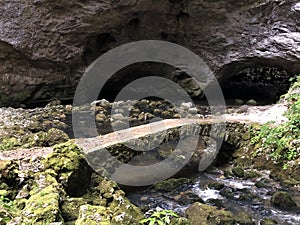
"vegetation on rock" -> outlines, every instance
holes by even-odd
[[[157,210],[159,211],[154,211],[149,217],[140,221],[140,224],[147,225],[169,225],[173,224],[180,225],[188,225],[190,224],[187,219],[184,218],[180,218],[174,211],[170,210]]]
[[[291,160],[299,159],[300,153],[300,92],[300,77],[298,77],[296,82],[292,86],[288,94],[284,97],[288,104],[288,109],[286,113],[286,116],[289,120],[285,123],[274,126],[272,122],[261,126],[259,130],[255,132],[255,136],[252,138],[252,142],[255,146],[257,150],[254,152],[254,156],[258,155],[263,152],[269,154],[274,163],[280,163],[284,168],[288,168],[288,162]]]
[[[203,204],[196,202],[189,207],[186,212],[188,218],[192,225],[217,225],[230,224],[251,225],[255,224],[252,220],[247,214],[243,213],[241,213],[235,216],[231,212],[223,210],[219,210],[215,207],[204,204]]]

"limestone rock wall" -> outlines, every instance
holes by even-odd
[[[282,68],[292,74],[300,71],[300,35],[299,31],[300,15],[300,2],[293,0],[246,0],[238,2],[234,0],[161,0],[108,0],[104,1],[88,0],[64,0],[60,1],[42,0],[19,0],[11,1],[5,0],[0,2],[0,105],[17,105],[21,103],[36,102],[50,99],[54,97],[62,99],[71,99],[77,84],[86,67],[100,55],[112,48],[131,41],[150,39],[156,39],[174,42],[184,46],[199,54],[215,73],[220,80],[226,79],[244,68],[260,64]]]

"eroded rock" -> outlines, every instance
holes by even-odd
[[[291,74],[299,72],[299,48],[300,36],[297,30],[298,24],[298,5],[296,0],[286,1],[272,1],[266,0],[259,2],[255,0],[247,0],[240,4],[233,0],[205,1],[194,0],[190,1],[166,1],[162,3],[151,0],[141,1],[98,2],[90,1],[62,1],[58,3],[47,0],[42,2],[32,0],[24,2],[20,0],[12,2],[3,1],[0,5],[0,23],[2,28],[0,34],[0,67],[1,105],[20,105],[21,103],[36,102],[53,98],[72,99],[77,84],[85,68],[93,62],[100,55],[112,48],[131,41],[151,39],[156,39],[175,42],[191,49],[196,53],[215,71],[218,78],[225,79],[247,67],[252,67],[257,64],[269,65],[285,69]],[[182,73],[174,71],[173,79],[185,86],[188,92],[195,95],[200,95],[199,88],[188,78],[182,79]],[[125,71],[132,76],[120,76],[115,78],[116,83],[124,82],[124,78],[136,77],[140,75]],[[158,69],[161,75],[167,69]],[[117,90],[120,85],[111,85]]]

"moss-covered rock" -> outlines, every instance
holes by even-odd
[[[208,188],[216,190],[222,190],[220,189],[224,188],[224,184],[222,183],[217,182],[213,182],[208,184]]]
[[[187,218],[181,217],[179,218],[175,218],[171,220],[170,225],[191,225],[191,224]]]
[[[97,224],[106,225],[124,225],[139,224],[139,221],[143,218],[143,214],[141,213],[140,209],[130,203],[124,196],[124,192],[118,191],[113,195],[113,200],[108,207],[100,206],[93,206],[88,204],[80,206],[79,215],[76,221],[75,225],[93,225],[91,224],[99,225]]]
[[[53,222],[58,222],[63,220],[60,214],[59,203],[59,198],[60,196],[59,191],[58,184],[53,183],[34,194],[29,198],[24,209],[22,213],[22,223],[27,224],[41,224],[39,225],[49,224]]]
[[[98,186],[97,185],[96,190],[98,190],[103,197],[108,199],[113,197],[113,195],[116,190],[120,190],[116,182],[113,181],[106,178],[103,178],[100,182]]]
[[[232,169],[232,172],[236,177],[243,178],[245,174],[243,169],[239,167],[236,167]]]
[[[203,199],[197,195],[188,191],[186,192],[179,192],[181,193],[174,197],[174,200],[176,200],[176,202],[182,205],[187,205],[191,204],[195,202],[199,202],[204,203]]]
[[[0,225],[6,225],[7,223],[7,222],[11,221],[11,219],[19,214],[19,210],[18,209],[14,203],[9,197],[8,199],[9,193],[9,192],[5,190],[0,190]]]
[[[174,179],[176,178],[171,178],[164,181],[158,183],[154,185],[154,189],[157,191],[170,191],[175,189],[183,185],[191,182],[191,180],[187,178],[182,178]]]
[[[265,218],[267,219],[262,219],[264,220],[260,221],[260,225],[274,225],[278,224],[276,220]]]
[[[46,171],[53,171],[56,175],[57,180],[62,183],[68,195],[73,197],[77,197],[81,196],[86,193],[87,186],[89,183],[92,171],[92,170],[88,165],[84,158],[83,154],[77,145],[72,141],[68,141],[68,142],[55,146],[53,153],[46,157],[42,162]]]
[[[223,187],[225,188],[221,189],[220,194],[221,195],[229,199],[234,199],[234,193],[232,188],[228,187]]]
[[[272,195],[271,202],[274,206],[283,209],[289,209],[297,206],[296,204],[288,193],[283,191],[278,191],[280,192],[276,192]]]
[[[125,199],[125,194],[123,191],[119,190],[114,193],[113,197],[113,201],[109,204],[109,208],[111,209],[112,213],[112,221],[111,219],[112,224],[120,224],[124,225],[139,224],[139,221],[143,218],[143,214],[140,209],[131,203],[129,201],[126,197]]]
[[[111,212],[108,208],[101,206],[96,206],[88,205],[89,204],[80,206],[79,212],[79,216],[75,223],[75,225],[108,225],[113,224],[109,221],[111,221]]]
[[[244,212],[242,212],[238,213],[235,217],[235,218],[237,222],[237,224],[242,225],[255,225],[255,224],[252,219],[248,214]]]
[[[259,188],[266,188],[270,186],[269,181],[268,179],[264,178],[261,179],[255,183],[255,186]]]
[[[204,204],[202,204],[197,202],[193,204],[186,210],[186,213],[191,225],[230,225],[239,224],[248,225],[252,225],[254,224],[251,218],[246,214],[235,216],[230,212],[229,211],[219,210],[215,207]]]
[[[76,224],[83,221],[85,225],[86,221],[94,223],[98,221],[100,217],[96,216],[89,220],[83,215],[88,215],[92,211],[97,211],[98,215],[105,214],[107,219],[101,222],[100,224],[130,224],[138,224],[141,219],[143,218],[143,214],[139,208],[134,205],[126,198],[124,193],[115,182],[106,178],[93,174],[91,184],[88,189],[89,193],[85,194],[80,201],[85,200],[89,206],[84,207],[81,211],[86,213],[81,214],[79,213],[78,221],[77,219]],[[64,206],[66,206],[66,210],[70,211],[70,205],[69,203]],[[91,208],[92,204],[94,208]],[[103,211],[104,207],[106,210]],[[74,209],[72,211],[74,214]],[[63,213],[65,210],[63,209]]]
[[[79,214],[79,210],[80,206],[85,205],[87,204],[87,200],[83,198],[67,198],[62,202],[61,209],[61,214],[65,222],[74,221],[78,218]]]
[[[131,203],[129,201],[124,195],[126,194],[120,190],[118,194],[118,191],[114,196],[114,200],[109,204],[109,208],[110,208],[113,214],[112,215],[112,223],[119,224],[138,224],[141,219],[143,218],[143,214],[140,209]]]
[[[244,177],[247,179],[251,179],[260,177],[262,175],[258,172],[253,170],[247,170],[249,171],[245,171]]]
[[[19,167],[17,163],[13,161],[5,160],[0,160],[0,189],[5,190],[9,190],[11,195],[14,195],[16,191],[15,189],[16,189],[20,180],[19,179]]]
[[[245,193],[243,194],[242,194],[239,196],[239,200],[246,201],[251,201],[255,199],[259,199],[257,195],[250,193]]]
[[[3,139],[0,144],[0,150],[8,150],[22,145],[21,141],[19,140],[15,137],[6,137],[8,138],[3,138]]]

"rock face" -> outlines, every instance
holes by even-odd
[[[74,0],[55,2],[48,0],[11,1],[0,1],[0,105],[17,105],[21,103],[36,102],[53,98],[66,99],[72,98],[77,84],[86,67],[101,54],[112,48],[131,41],[150,39],[156,39],[174,42],[184,46],[198,54],[211,68],[220,80],[226,79],[245,68],[259,65],[276,67],[285,69],[290,75],[300,71],[300,46],[299,19],[300,9],[298,1],[272,0],[246,0],[240,3],[233,0],[218,0],[212,2],[208,0],[171,0],[167,1],[143,0],[120,0],[116,1]]]

